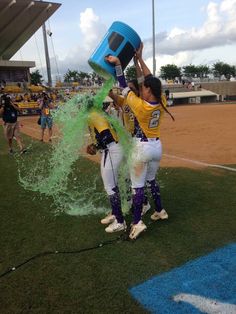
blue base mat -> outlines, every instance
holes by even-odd
[[[164,314],[176,314],[223,313],[236,313],[236,242],[207,255],[192,261],[171,271],[152,278],[144,283],[130,289],[132,296],[140,302],[144,308],[153,313]]]

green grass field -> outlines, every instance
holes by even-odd
[[[174,268],[224,245],[235,241],[236,237],[236,173],[218,169],[207,169],[195,170],[180,168],[162,168],[159,173],[163,203],[170,216],[168,221],[151,223],[148,212],[144,220],[148,227],[148,231],[134,242],[124,240],[117,234],[106,234],[100,222],[102,215],[72,216],[61,214],[56,217],[53,213],[54,206],[50,200],[22,188],[18,181],[17,164],[14,157],[8,155],[6,143],[1,131],[0,138],[0,171],[1,175],[0,190],[0,215],[0,275],[15,266],[40,253],[55,251],[66,253],[50,254],[36,258],[0,278],[0,313],[147,313],[131,296],[128,289],[156,275]],[[75,171],[86,168],[85,184],[89,184],[89,180],[94,173],[99,174],[99,165],[81,158],[75,166]],[[47,149],[47,145],[35,144],[35,149],[39,152]],[[28,154],[35,154],[34,146]],[[129,223],[131,218],[128,214],[126,219]],[[94,249],[82,251],[83,249],[95,247]],[[105,195],[101,186],[103,201]],[[107,200],[104,204],[109,208]],[[30,140],[25,136],[25,142]],[[101,242],[104,246],[98,247]]]

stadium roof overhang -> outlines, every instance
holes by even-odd
[[[10,60],[13,55],[19,50],[42,25],[60,6],[62,4],[42,1],[20,0],[1,0],[0,3],[0,60]]]
[[[170,94],[172,94],[172,98],[176,99],[181,98],[189,98],[200,97],[204,97],[217,96],[217,94],[211,91],[207,90],[202,90],[200,91],[181,92],[175,92]]]

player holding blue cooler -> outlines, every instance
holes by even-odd
[[[133,194],[133,220],[131,230],[129,237],[135,240],[141,232],[145,231],[147,227],[141,219],[141,214],[144,197],[144,189],[146,182],[149,187],[155,204],[155,211],[151,217],[152,220],[167,219],[168,215],[161,203],[160,190],[155,178],[160,162],[162,155],[162,145],[160,139],[160,125],[165,111],[171,115],[166,108],[166,104],[162,95],[161,83],[159,79],[153,76],[142,58],[142,52],[143,46],[142,43],[140,47],[136,52],[136,56],[143,74],[142,91],[142,98],[136,96],[134,92],[127,86],[120,62],[118,57],[109,55],[105,58],[107,62],[115,64],[116,74],[118,80],[121,87],[124,88],[122,93],[126,98],[126,102],[134,114],[137,121],[136,129],[134,136],[135,146],[132,160],[133,164],[130,172]]]

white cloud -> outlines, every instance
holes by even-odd
[[[175,26],[169,33],[165,32],[156,34],[156,50],[157,72],[161,66],[168,63],[180,66],[194,62],[195,59],[201,50],[206,50],[215,47],[223,47],[223,46],[236,43],[236,0],[222,0],[220,4],[210,1],[206,7],[202,8],[203,14],[206,14],[206,20],[199,28],[183,29]],[[70,61],[70,65],[75,60],[77,60],[78,68],[87,71],[91,70],[87,64],[88,57],[92,52],[106,32],[106,28],[101,22],[99,18],[90,7],[80,14],[80,22],[79,24],[81,32],[84,36],[84,40],[65,60]],[[148,65],[152,68],[152,38],[144,40],[144,57]],[[215,59],[211,55],[210,60]]]
[[[99,43],[104,35],[106,31],[106,26],[101,22],[99,17],[95,14],[92,8],[87,8],[86,10],[80,13],[80,17],[79,26],[81,32],[83,36],[82,39],[77,46],[71,48],[66,57],[62,60],[57,60],[59,66],[60,72],[62,75],[67,72],[68,69],[82,71],[87,72],[92,70],[88,64],[88,60],[93,51]]]
[[[96,45],[97,45],[104,34],[106,30],[106,26],[101,23],[99,18],[94,12],[92,8],[87,8],[84,12],[80,13],[80,21],[79,25],[81,32],[84,36],[84,48],[89,51],[91,51],[91,47],[93,50]]]
[[[168,40],[170,40],[175,37],[179,35],[185,34],[185,30],[175,27],[170,31],[170,32],[167,37]]]
[[[194,53],[192,52],[178,52],[177,54],[173,55],[167,55],[163,54],[159,55],[156,56],[156,71],[159,75],[161,66],[163,66],[169,64],[174,64],[179,67],[181,67],[184,65],[192,63],[192,62],[194,58]],[[152,69],[152,64],[153,60],[152,57],[150,57],[145,60],[149,68]]]
[[[159,70],[160,66],[173,63],[179,66],[203,60],[207,63],[211,60],[215,60],[217,58],[222,59],[226,56],[223,53],[222,58],[218,55],[214,57],[214,51],[220,52],[222,47],[234,47],[236,44],[236,0],[223,0],[219,3],[215,3],[214,1],[210,1],[207,6],[201,8],[201,12],[207,17],[200,27],[196,28],[183,29],[176,26],[172,28],[169,32],[163,32],[156,34],[156,49],[157,71]],[[101,40],[107,30],[106,26],[102,22],[100,18],[92,8],[86,8],[80,15],[79,23],[77,22],[81,36],[77,45],[67,50],[67,54],[64,53],[61,59],[57,57],[57,61],[60,72],[64,74],[69,69],[83,71],[92,71],[87,62],[90,56]],[[144,39],[144,57],[151,69],[152,67],[152,38]],[[234,52],[228,57],[232,61]],[[52,59],[52,66],[56,61]]]
[[[207,19],[199,29],[193,28],[184,30],[177,28],[173,28],[170,32],[161,38],[156,37],[158,43],[157,47],[158,53],[163,54],[167,54],[174,55],[178,52],[183,51],[194,51],[236,43],[236,21],[235,17],[236,13],[236,0],[223,0],[220,5],[211,1],[206,8],[204,8],[207,15]]]
[[[235,19],[236,9],[236,0],[223,0],[220,6],[220,10],[223,12],[224,12],[228,15],[233,19]]]

